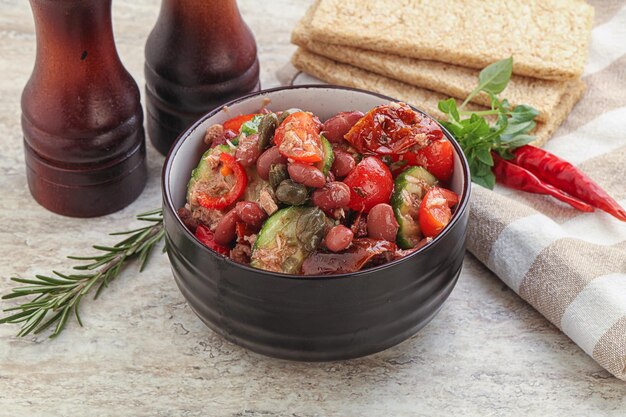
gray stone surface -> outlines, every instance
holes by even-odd
[[[438,316],[415,337],[385,352],[357,360],[333,363],[295,363],[266,358],[230,344],[205,328],[189,309],[175,285],[165,256],[156,256],[142,275],[128,269],[97,301],[85,300],[82,312],[85,328],[72,322],[58,338],[49,340],[44,336],[15,339],[16,326],[0,325],[0,416],[123,415],[154,416],[371,416],[462,415],[493,416],[626,415],[626,384],[610,376],[559,331],[513,293],[469,254],[458,286]],[[41,208],[31,198],[26,186],[20,127],[20,94],[33,66],[35,41],[31,14],[26,0],[0,0],[0,250],[0,293],[6,293],[12,285],[7,278],[66,268],[65,254],[86,254],[88,244],[115,242],[105,234],[132,226],[134,214],[160,205],[159,174],[163,158],[149,148],[150,179],[146,190],[133,205],[113,215],[89,220],[62,218]],[[241,9],[258,40],[264,88],[285,83],[287,64],[294,47],[289,44],[289,32],[306,7],[307,1],[287,0],[261,2],[239,0]],[[158,11],[158,0],[115,1],[114,11],[116,39],[123,62],[142,86],[143,45]]]

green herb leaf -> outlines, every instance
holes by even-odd
[[[489,148],[478,148],[476,154],[477,158],[484,164],[490,167],[494,165],[494,161]]]
[[[485,176],[473,178],[471,180],[477,184],[489,189],[493,189],[495,186],[496,180],[495,175],[491,172]]]
[[[448,115],[455,121],[459,121],[460,118],[457,107],[456,100],[452,98],[445,100],[441,100],[438,104],[439,110]]]
[[[519,105],[513,108],[507,99],[499,99],[497,95],[504,90],[511,77],[513,61],[511,57],[490,65],[481,71],[479,78],[479,83],[458,109],[454,99],[441,100],[438,105],[439,109],[446,115],[447,119],[440,122],[456,138],[467,157],[473,182],[490,189],[494,187],[496,179],[492,171],[494,163],[492,152],[496,152],[505,159],[509,159],[513,157],[512,151],[518,147],[533,141],[534,137],[528,134],[536,125],[534,119],[538,113],[533,107],[526,105]],[[473,97],[481,91],[485,91],[491,98],[491,110],[477,112],[459,111]],[[490,124],[484,116],[496,116],[496,121]]]
[[[259,126],[261,121],[263,117],[262,115],[255,115],[252,119],[242,124],[240,131],[247,136],[258,133]]]
[[[525,134],[521,134],[512,138],[508,141],[503,143],[504,146],[508,149],[515,149],[522,146],[534,141],[537,138],[534,136]]]
[[[532,120],[519,123],[516,123],[512,120],[507,126],[507,128],[502,132],[501,139],[503,142],[510,141],[514,137],[518,135],[527,133],[533,129],[537,124]]]
[[[517,105],[511,113],[511,117],[513,121],[520,123],[521,122],[532,121],[540,113],[536,109],[530,106],[526,105]]]
[[[491,64],[482,70],[479,75],[479,84],[477,88],[480,91],[484,91],[488,93],[497,94],[501,93],[506,87],[512,74],[513,58],[510,57]]]

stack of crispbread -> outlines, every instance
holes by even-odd
[[[545,143],[583,94],[585,86],[580,78],[587,56],[587,50],[594,9],[581,0],[502,0],[494,3],[479,0],[316,0],[292,33],[292,42],[300,46],[292,61],[297,68],[327,82],[371,90],[398,98],[418,107],[435,117],[443,116],[437,109],[438,100],[450,97],[464,99],[476,85],[480,69],[498,60],[512,55],[514,59],[513,78],[502,95],[512,104],[528,104],[540,111],[535,133],[539,145]],[[489,105],[489,96],[480,93],[472,101],[478,111]]]

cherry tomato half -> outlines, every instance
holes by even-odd
[[[438,179],[443,182],[447,182],[452,177],[454,165],[453,146],[447,139],[443,138],[432,142],[427,146],[415,151],[410,151],[400,155],[394,155],[394,161],[403,160],[407,163],[402,167],[411,166],[421,166],[427,170]]]
[[[425,237],[433,237],[439,234],[449,223],[452,215],[451,208],[458,203],[459,199],[456,193],[446,189],[435,187],[428,191],[420,205],[418,213],[418,222],[422,232]]]
[[[371,208],[380,203],[389,203],[394,184],[392,175],[388,167],[378,157],[365,157],[343,181],[351,190],[351,194],[349,208],[356,211],[363,211],[367,213]]]
[[[203,244],[214,251],[223,255],[228,256],[230,251],[231,250],[227,247],[219,244],[215,242],[214,237],[214,233],[210,229],[200,223],[196,229],[195,235],[198,240]]]
[[[274,138],[274,142],[279,148],[280,153],[284,156],[298,162],[313,163],[323,160],[323,151],[320,136],[322,125],[318,118],[307,112],[297,112],[288,116],[276,130]]]
[[[431,141],[443,138],[443,133],[437,124],[432,120],[413,110],[406,103],[391,103],[379,106],[371,110],[354,125],[344,137],[349,143],[361,153],[382,155],[399,154],[406,152],[409,148],[416,145],[425,146]]]
[[[224,195],[214,196],[203,193],[198,194],[198,200],[199,204],[208,209],[223,209],[229,206],[237,200],[245,191],[248,181],[247,175],[242,165],[237,161],[233,155],[224,152],[220,154],[220,161],[222,165],[221,169],[214,175],[234,175],[235,182],[231,189]]]
[[[256,114],[247,114],[243,115],[237,116],[228,120],[223,124],[224,130],[231,130],[238,133],[241,127],[244,123],[253,119]]]

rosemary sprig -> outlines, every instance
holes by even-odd
[[[1,299],[10,299],[29,296],[33,298],[17,306],[4,309],[9,315],[0,319],[0,323],[21,323],[21,329],[17,335],[25,336],[31,333],[37,334],[56,323],[55,328],[50,337],[58,335],[64,328],[69,318],[73,315],[82,327],[79,311],[80,302],[84,296],[96,287],[94,299],[98,297],[104,288],[119,275],[122,269],[131,259],[138,258],[140,262],[140,273],[145,267],[152,250],[164,236],[162,209],[157,209],[137,215],[138,220],[151,223],[147,226],[137,229],[123,232],[111,233],[111,235],[127,235],[129,236],[113,246],[94,245],[93,248],[103,253],[83,257],[67,256],[71,259],[86,262],[72,268],[78,271],[85,271],[78,274],[63,274],[54,270],[50,276],[38,275],[31,279],[14,277],[10,280],[26,285],[13,288],[9,294],[4,295]]]

